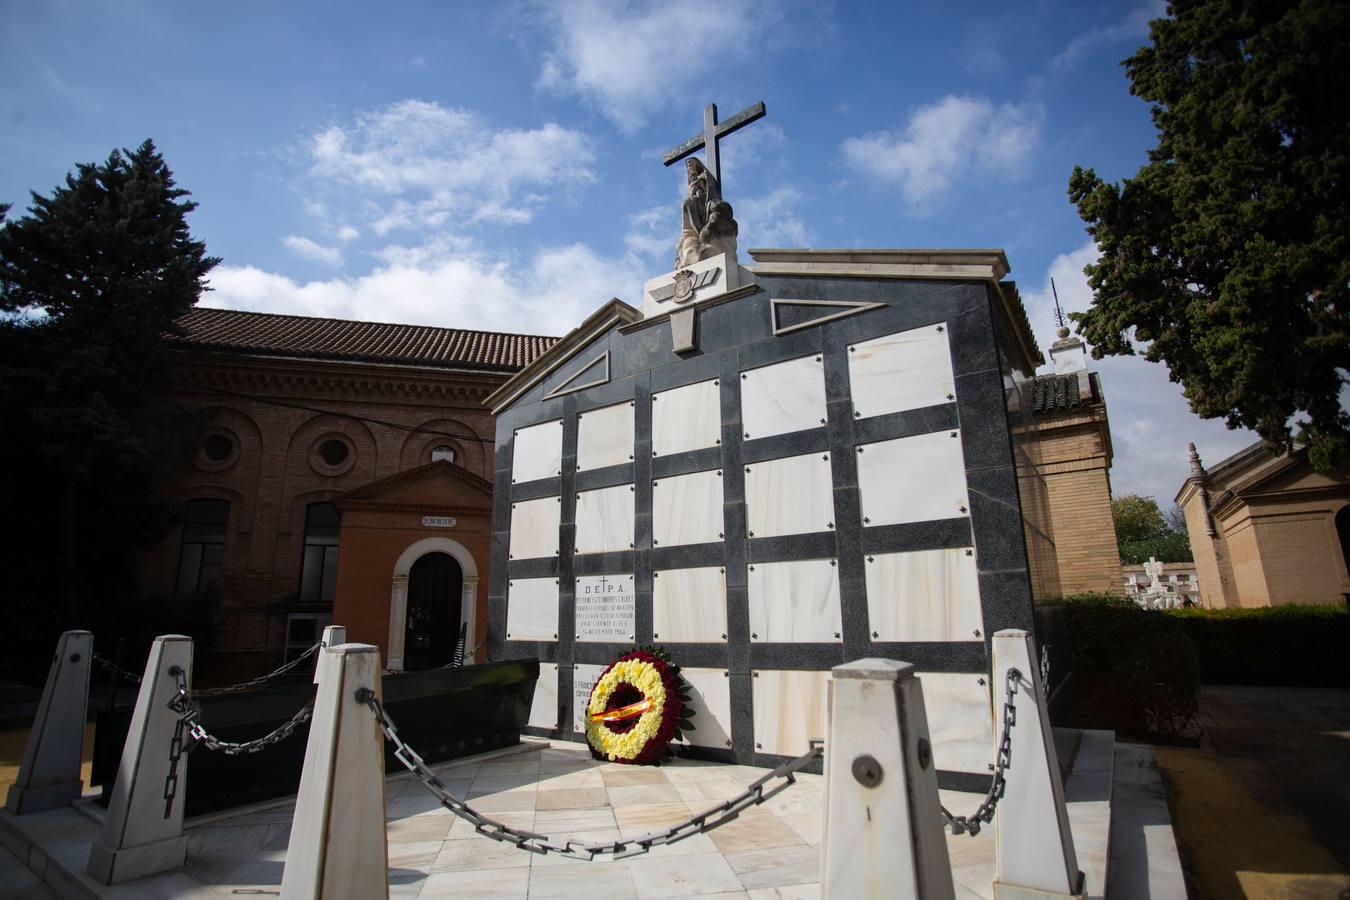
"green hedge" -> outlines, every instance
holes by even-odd
[[[1062,599],[1065,636],[1068,640],[1074,699],[1069,716],[1077,727],[1110,728],[1125,736],[1172,743],[1190,742],[1198,735],[1199,653],[1178,619],[1143,608],[1130,599],[1110,594],[1087,594]]]
[[[1308,605],[1288,605],[1247,609],[1181,609],[1165,611],[1166,616],[1179,623],[1199,651],[1201,682],[1215,684],[1350,687],[1350,663],[1346,662],[1350,644],[1350,615],[1344,606]]]

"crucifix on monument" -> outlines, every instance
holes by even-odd
[[[765,105],[761,100],[723,122],[718,121],[716,104],[710,104],[704,108],[704,130],[663,155],[663,163],[667,166],[684,159],[687,174],[688,194],[681,211],[681,232],[675,256],[675,272],[647,282],[645,308],[650,316],[670,309],[673,344],[677,353],[696,349],[693,311],[661,306],[671,300],[676,307],[722,295],[741,286],[742,273],[736,257],[738,228],[731,205],[725,201],[722,191],[719,145],[721,139],[766,115]],[[691,155],[700,149],[705,150],[706,163]]]

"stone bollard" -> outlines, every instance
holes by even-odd
[[[87,707],[90,668],[94,637],[88,630],[65,631],[59,639],[15,783],[9,789],[5,807],[12,813],[25,814],[68,805],[82,794],[81,759]]]
[[[281,896],[293,900],[388,898],[388,882],[384,772],[384,738],[370,709],[355,696],[362,687],[381,697],[380,658],[377,646],[361,644],[345,644],[320,650],[317,693],[283,875]]]
[[[319,682],[319,661],[322,657],[323,649],[335,647],[346,643],[346,626],[330,625],[324,628],[321,639],[323,646],[316,655],[313,682],[316,686]]]
[[[921,687],[912,664],[882,659],[863,659],[833,668],[830,686],[830,731],[826,749],[826,815],[822,854],[821,888],[823,898],[899,897],[947,900],[955,896]]]
[[[1010,762],[1005,771],[1005,791],[994,819],[996,852],[995,900],[1085,896],[1084,878],[1078,868],[1048,713],[1048,706],[1030,633],[1017,628],[997,631],[993,639],[993,672],[995,710],[1002,710],[1010,668],[1022,674],[1015,696],[1015,723],[1012,730]]]
[[[182,635],[157,636],[150,651],[123,751],[102,832],[92,845],[86,871],[99,882],[108,886],[182,866],[188,845],[182,827],[187,775],[187,754],[170,759],[177,747],[176,738],[186,741],[187,733],[177,734],[179,717],[167,704],[177,696],[178,670],[190,688],[193,650],[192,638]]]

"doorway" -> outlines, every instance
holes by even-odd
[[[461,619],[463,575],[460,565],[451,555],[441,552],[429,552],[418,558],[409,571],[403,666],[406,672],[440,667],[451,661]]]

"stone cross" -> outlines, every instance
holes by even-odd
[[[1156,558],[1151,556],[1148,562],[1143,565],[1144,571],[1150,578],[1151,582],[1151,586],[1159,586],[1164,564],[1159,562]]]
[[[720,168],[719,139],[765,116],[766,112],[765,104],[761,101],[743,110],[724,122],[718,123],[716,104],[709,104],[704,109],[704,130],[663,155],[663,164],[669,166],[702,148],[706,148],[706,168],[710,171],[725,194]]]

